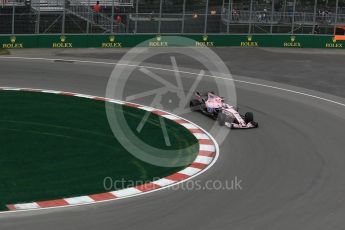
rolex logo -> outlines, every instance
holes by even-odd
[[[17,43],[16,37],[15,36],[11,36],[9,39],[10,43],[6,43],[2,44],[2,48],[1,46],[0,48],[10,49],[14,49],[23,48],[23,43]]]
[[[295,42],[296,38],[295,36],[291,36],[290,38],[291,42]]]
[[[69,42],[67,44],[66,40],[67,40],[66,36],[62,35],[61,37],[60,35],[60,42],[58,42],[52,43],[52,48],[73,48],[73,44]]]
[[[215,43],[214,45],[214,42],[208,40],[208,36],[206,34],[202,36],[202,41],[198,42],[200,41],[196,41],[195,44],[196,47],[214,47]]]
[[[60,40],[63,44],[66,40],[66,37],[65,36],[61,36],[60,39]]]
[[[115,36],[113,35],[112,35],[108,37],[108,41],[101,44],[101,47],[104,48],[118,48],[122,47],[122,43],[121,43],[117,41],[116,40]]]
[[[163,41],[162,37],[160,36],[162,35],[157,35],[154,40],[153,38],[150,42],[149,40],[149,47],[166,47],[168,46],[168,42],[167,41]]]
[[[325,47],[328,48],[343,48],[343,43],[337,41],[336,37],[334,37],[336,36],[332,37],[332,43],[330,42],[325,44]]]
[[[283,43],[283,46],[286,47],[291,47],[298,48],[296,47],[300,48],[301,47],[301,43],[300,42],[296,42],[296,36],[292,35],[291,37],[290,35],[290,41],[287,41]]]
[[[11,36],[10,39],[11,43],[15,43],[16,41],[16,37],[15,36]]]
[[[259,43],[255,41],[253,41],[253,37],[252,35],[248,35],[247,37],[247,41],[242,41],[240,44],[241,47],[258,47],[259,45]]]

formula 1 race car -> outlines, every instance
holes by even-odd
[[[253,113],[249,112],[245,113],[245,115],[240,115],[237,108],[228,104],[224,103],[224,99],[218,96],[212,92],[202,93],[196,92],[194,98],[190,102],[190,107],[192,111],[199,111],[208,116],[218,121],[219,125],[224,126],[224,125],[232,129],[241,129],[258,128],[258,122],[255,123]]]

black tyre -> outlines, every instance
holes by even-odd
[[[224,126],[225,124],[225,115],[223,113],[219,113],[218,116],[218,118],[217,119],[220,126]]]
[[[253,113],[249,112],[248,111],[245,115],[244,119],[246,123],[249,123],[254,121],[254,117]]]
[[[190,109],[193,111],[200,111],[200,106],[201,104],[198,100],[194,99],[190,101]]]

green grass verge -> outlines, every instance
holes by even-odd
[[[6,210],[5,204],[9,204],[63,198],[98,193],[106,191],[103,184],[104,177],[110,177],[116,180],[124,179],[128,181],[150,181],[158,177],[164,177],[182,169],[183,167],[168,168],[155,166],[144,162],[136,158],[127,152],[114,137],[109,127],[105,112],[104,102],[81,98],[42,93],[7,91],[0,91],[0,166],[0,210]],[[157,115],[150,115],[149,119],[139,137],[150,145],[163,148],[178,149],[193,146],[193,151],[187,152],[191,160],[196,157],[198,150],[197,140],[188,130],[170,120],[166,120],[168,131],[173,147],[166,147]],[[134,130],[146,112],[134,108],[124,107],[126,117]],[[125,183],[124,187],[130,184]],[[177,153],[176,158],[180,157]]]
[[[0,48],[0,55],[7,55],[11,53],[8,51],[8,50]]]

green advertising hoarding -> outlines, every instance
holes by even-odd
[[[24,35],[22,36],[0,36],[0,47],[4,49],[13,49],[30,48],[34,48],[39,47],[38,40],[37,36],[28,36]]]
[[[345,41],[338,41],[332,36],[298,35],[184,35],[182,36],[194,40],[185,44],[181,44],[173,39],[179,40],[179,36],[175,35],[158,35],[152,34],[150,35],[32,35],[0,36],[0,48],[7,49],[36,48],[52,48],[56,49],[65,48],[131,48],[139,45],[145,47],[162,47],[177,46],[194,47],[268,47],[291,48],[333,48],[340,49],[345,48]]]

